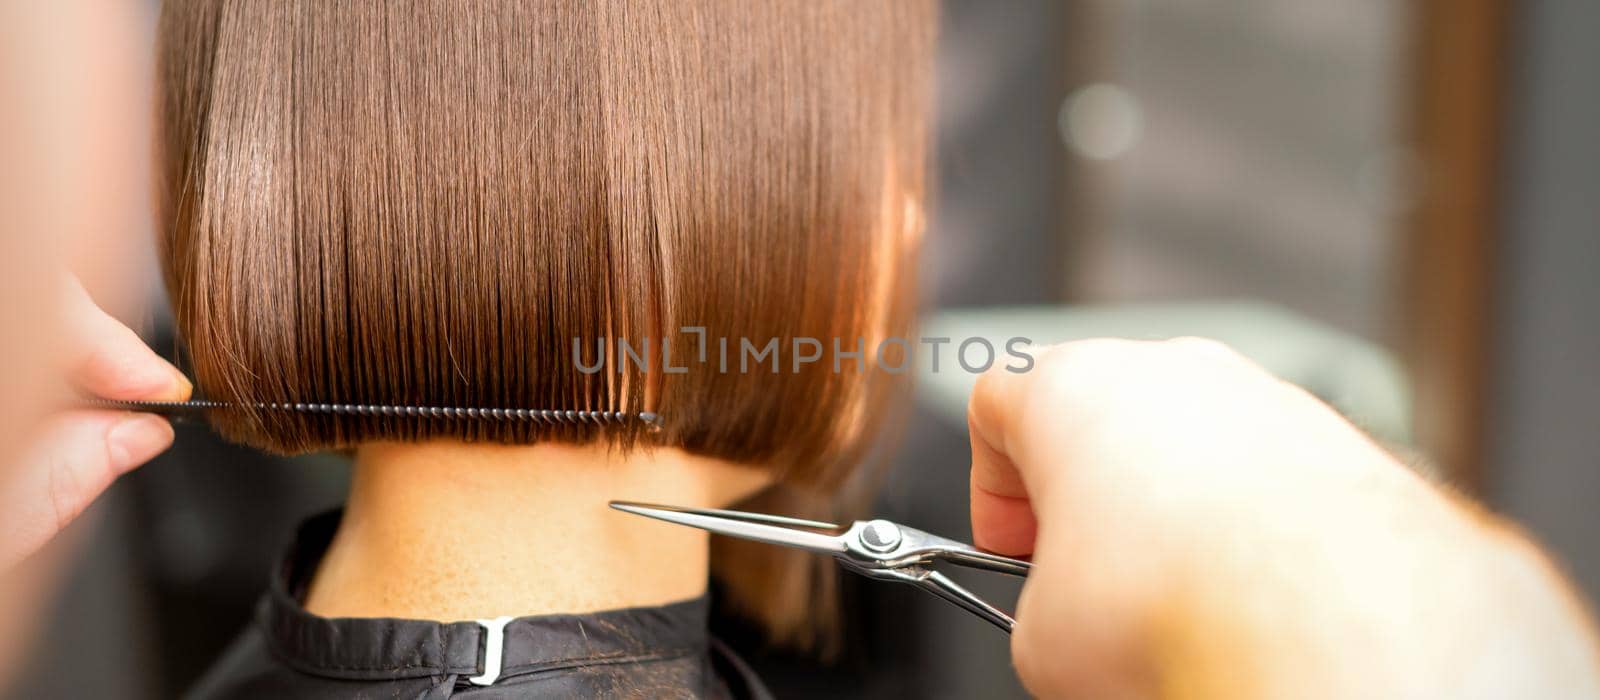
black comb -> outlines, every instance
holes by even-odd
[[[661,425],[660,415],[652,412],[622,412],[614,411],[439,407],[320,403],[240,403],[206,400],[194,400],[179,402],[131,401],[92,399],[91,406],[149,413],[178,418],[204,419],[206,411],[243,409],[332,415],[415,418],[450,420],[482,420],[549,424],[607,424],[620,425],[632,421],[642,422],[652,429],[659,429]]]

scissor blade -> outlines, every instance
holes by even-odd
[[[842,537],[793,528],[799,527],[825,529],[837,527],[829,523],[734,511],[686,508],[616,501],[612,501],[609,506],[621,511],[709,531],[718,534],[761,542],[793,547],[826,554],[839,554],[847,552],[847,546]]]

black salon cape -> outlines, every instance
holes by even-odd
[[[771,698],[748,666],[707,632],[708,597],[657,607],[634,608],[578,615],[554,615],[517,618],[506,624],[502,674],[492,686],[474,686],[466,680],[483,672],[485,633],[477,623],[375,618],[321,618],[306,611],[298,601],[336,529],[341,512],[335,511],[306,520],[258,605],[254,621],[189,694],[195,698],[526,698],[617,697],[640,698]]]

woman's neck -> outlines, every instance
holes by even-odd
[[[422,444],[373,443],[358,449],[349,501],[340,527],[306,594],[306,609],[324,617],[392,617],[449,621],[659,605],[695,597],[703,592],[708,572],[708,536],[701,531],[640,518],[609,509],[607,502],[615,498],[694,506],[721,506],[758,490],[767,479],[761,470],[689,455],[673,448],[622,455],[599,445],[505,446],[441,442]]]

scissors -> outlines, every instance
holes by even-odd
[[[845,568],[870,578],[912,584],[962,608],[1010,634],[1015,626],[1015,618],[985,601],[931,567],[937,561],[1021,577],[1027,577],[1032,563],[984,552],[972,546],[882,519],[855,522],[847,527],[831,523],[731,510],[687,508],[612,500],[610,507],[621,511],[739,538],[831,555]]]

